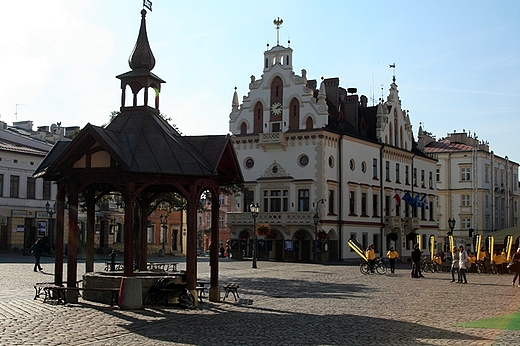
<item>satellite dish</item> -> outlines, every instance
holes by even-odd
[[[52,133],[54,133],[57,128],[57,125],[56,124],[52,124],[50,127],[51,134]]]

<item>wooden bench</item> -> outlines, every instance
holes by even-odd
[[[38,283],[34,285],[36,293],[34,298],[35,300],[43,294],[44,298],[43,303],[47,302],[47,300],[56,300],[57,304],[61,304],[65,305],[67,302],[67,291],[77,291],[79,296],[81,291],[109,292],[111,292],[111,297],[110,306],[118,305],[119,292],[120,288],[96,288],[74,287],[58,286],[53,283]]]
[[[238,298],[240,298],[237,291],[239,287],[239,284],[237,283],[229,283],[223,287],[225,291],[225,295],[223,299],[224,300],[228,297],[229,293],[232,293],[236,302],[238,296]]]

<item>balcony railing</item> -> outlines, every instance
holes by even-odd
[[[271,225],[313,225],[313,218],[314,212],[266,212],[264,213],[259,213],[257,219],[257,223],[267,223]],[[227,214],[227,220],[228,226],[238,226],[253,225],[253,219],[250,212],[231,212]]]

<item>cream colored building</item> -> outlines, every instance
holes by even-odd
[[[455,219],[455,225],[453,234],[457,243],[471,245],[470,229],[472,236],[486,232],[512,227],[518,225],[518,205],[519,201],[518,180],[518,174],[519,164],[509,160],[507,156],[500,156],[491,151],[487,142],[479,141],[476,135],[463,131],[451,133],[446,137],[437,140],[430,134],[424,132],[420,134],[420,141],[424,144],[426,152],[437,155],[438,160],[436,171],[436,177],[438,200],[439,237],[445,237],[449,229],[448,219]],[[495,239],[497,244],[502,243],[503,239]]]
[[[297,74],[293,71],[293,50],[278,43],[264,53],[262,76],[258,78],[252,75],[247,94],[239,101],[238,90],[234,93],[229,123],[234,145],[248,190],[244,195],[234,197],[228,218],[231,234],[231,244],[234,256],[243,257],[251,256],[254,236],[250,204],[259,204],[260,210],[256,222],[268,223],[272,228],[270,236],[260,236],[258,258],[295,261],[353,259],[360,257],[348,247],[347,241],[354,237],[365,247],[374,242],[378,255],[384,255],[391,245],[407,256],[419,234],[425,249],[429,235],[437,234],[436,207],[437,203],[435,174],[436,160],[416,148],[408,113],[402,108],[397,85],[394,78],[385,101],[370,105],[366,96],[356,94],[358,89],[341,87],[338,78],[327,78],[319,82],[307,78],[307,70]],[[406,194],[426,202],[423,207],[414,208],[404,201],[398,207],[396,195],[400,197]],[[317,213],[319,222],[315,224],[314,217]]]

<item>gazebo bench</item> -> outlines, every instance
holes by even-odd
[[[229,293],[232,293],[236,302],[238,296],[238,298],[240,298],[237,291],[239,287],[239,284],[237,283],[229,283],[223,287],[225,291],[225,295],[223,299],[224,300],[228,297]]]
[[[66,291],[77,291],[79,296],[80,291],[111,292],[111,297],[110,306],[118,305],[119,292],[120,288],[97,288],[91,287],[87,288],[83,287],[74,287],[58,286],[53,283],[38,283],[34,285],[36,293],[34,299],[36,299],[42,295],[43,293],[44,297],[44,303],[48,300],[52,299],[56,300],[57,304],[61,304],[65,305],[67,303],[66,296]]]

